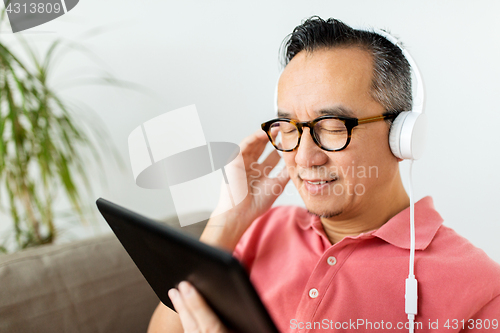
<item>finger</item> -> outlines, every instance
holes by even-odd
[[[277,150],[273,150],[266,158],[263,162],[262,165],[264,169],[264,175],[268,177],[269,174],[274,168],[277,165],[281,158]]]
[[[210,307],[207,304],[203,298],[193,286],[187,282],[185,280],[179,284],[179,290],[184,301],[190,313],[198,324],[198,326],[201,332],[228,332],[222,324],[220,320]]]
[[[169,290],[168,295],[174,306],[174,307],[178,314],[185,332],[195,332],[199,330],[198,325],[195,319],[190,312],[179,292],[177,289],[174,288]]]
[[[254,147],[255,143],[263,142],[267,143],[268,137],[266,133],[262,130],[261,129],[256,131],[242,140],[240,144],[240,146],[242,149],[242,151],[245,147],[248,151],[251,151]]]
[[[253,160],[257,160],[260,156],[264,150],[267,144],[268,140],[267,134],[264,131],[260,130],[255,132],[251,135],[245,138],[240,144],[241,151],[243,155],[248,157]]]

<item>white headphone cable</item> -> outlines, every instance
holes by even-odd
[[[405,312],[407,313],[409,324],[409,332],[412,333],[414,332],[414,320],[417,313],[417,301],[418,297],[417,292],[417,280],[415,279],[414,270],[415,242],[415,232],[414,209],[414,203],[412,183],[412,171],[413,159],[410,160],[409,175],[409,185],[410,207],[410,248],[409,271],[409,275],[406,280],[405,289]]]

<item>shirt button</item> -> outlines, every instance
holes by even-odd
[[[328,256],[327,263],[332,266],[336,264],[337,263],[337,259],[333,256],[330,256],[329,258]]]
[[[310,297],[314,299],[314,298],[318,297],[319,293],[317,289],[313,288],[311,290],[310,288],[309,295]]]

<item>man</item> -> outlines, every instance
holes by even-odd
[[[286,168],[276,179],[266,177],[281,158],[275,150],[260,164],[256,164],[268,140],[263,130],[253,134],[241,144],[251,194],[239,205],[227,213],[210,219],[200,240],[234,252],[247,268],[251,279],[281,332],[309,332],[326,330],[355,331],[408,331],[404,298],[404,280],[408,274],[409,240],[409,199],[402,184],[398,164],[401,160],[391,153],[388,138],[391,120],[400,112],[411,109],[412,101],[410,67],[399,48],[376,33],[354,30],[337,20],[312,17],[296,27],[285,45],[285,67],[278,84],[278,121],[268,122],[264,127],[276,148],[282,150]],[[442,218],[434,209],[431,197],[426,197],[415,204],[416,238],[415,273],[419,282],[418,309],[415,326],[418,332],[479,332],[499,330],[500,312],[500,266],[452,230],[442,225]],[[160,303],[149,326],[150,332],[228,332],[192,286],[184,282],[168,293],[179,315]],[[271,207],[290,178],[305,202],[307,210],[297,207]],[[360,124],[350,129],[343,117],[357,118]],[[302,135],[299,129],[297,122],[302,122]]]

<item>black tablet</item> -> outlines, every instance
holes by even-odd
[[[99,197],[97,204],[99,210],[123,246],[148,282],[163,304],[174,309],[167,293],[169,289],[177,287],[178,283],[184,280],[193,284],[226,326],[231,329],[241,333],[278,333],[277,329],[255,290],[252,285],[244,268],[230,253],[205,244],[190,236],[119,206]]]

